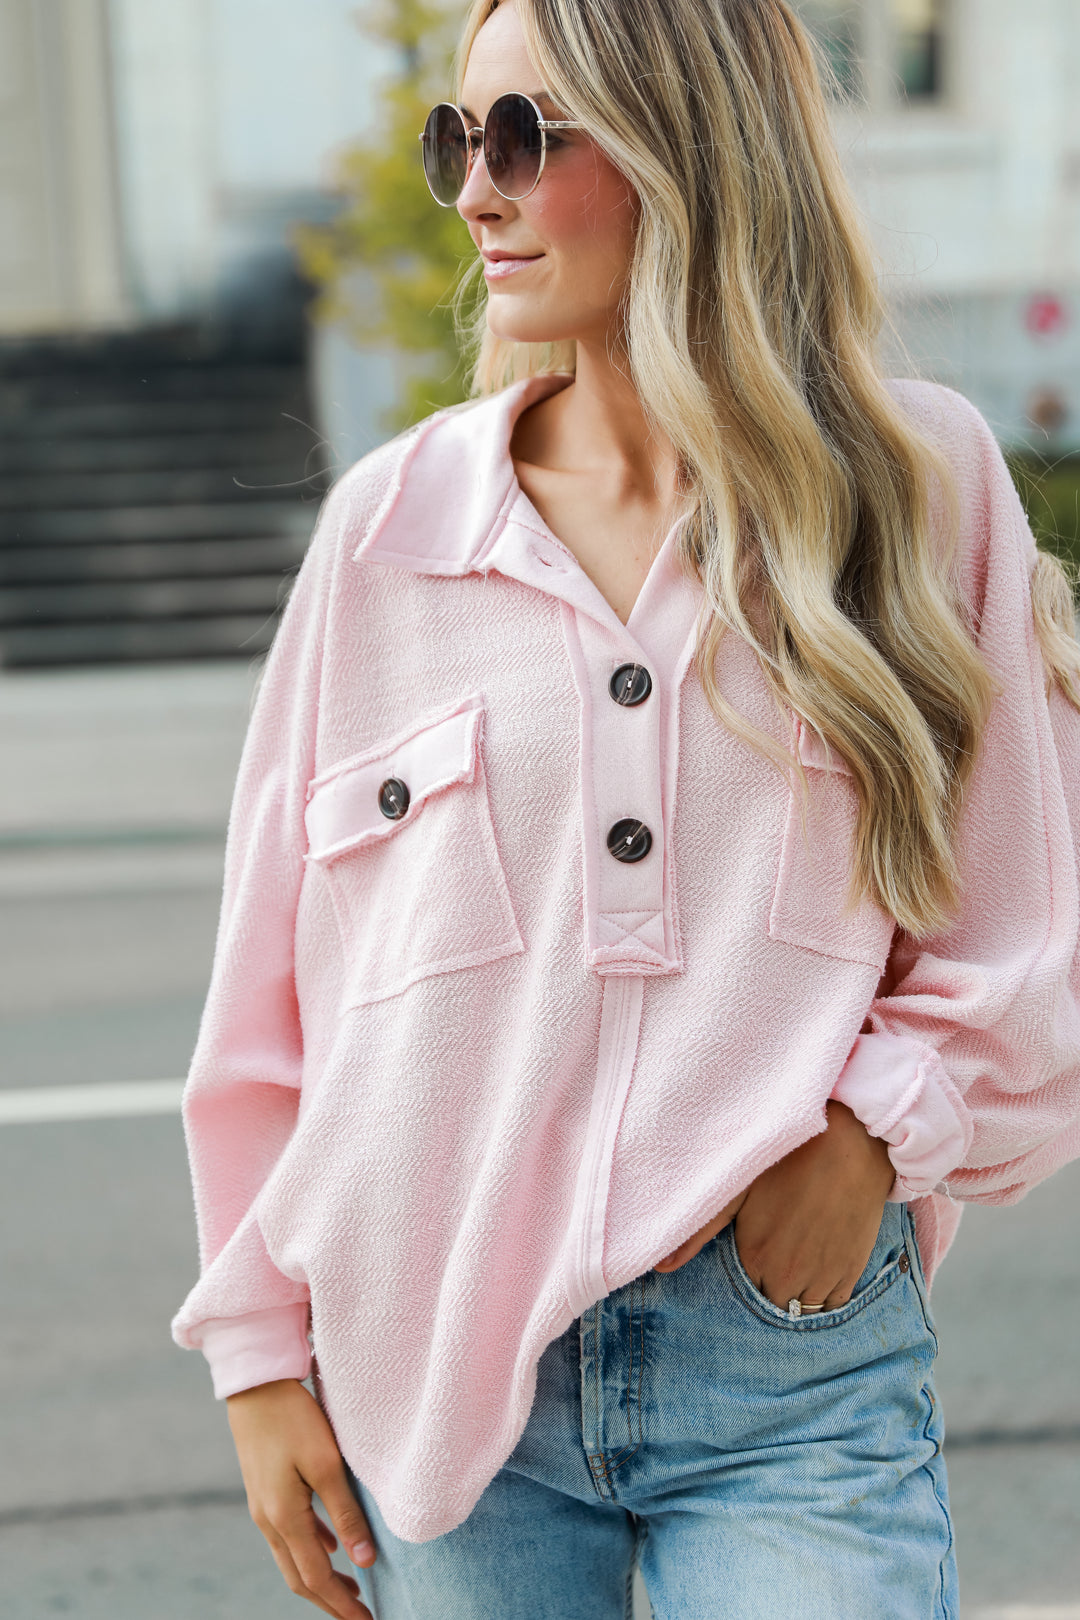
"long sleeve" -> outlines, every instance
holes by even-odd
[[[199,1234],[201,1277],[172,1323],[177,1343],[202,1350],[210,1360],[217,1397],[276,1378],[306,1376],[310,1366],[307,1284],[278,1270],[267,1252],[258,1219],[258,1195],[296,1124],[304,1049],[295,985],[293,947],[297,904],[304,868],[304,803],[313,768],[325,612],[336,542],[348,505],[347,484],[337,484],[327,498],[265,665],[241,758],[228,830],[223,897],[211,981],[182,1105]]]
[[[1080,831],[1080,715],[1055,685],[1048,698],[1031,606],[1030,581],[1036,546],[1004,460],[986,420],[965,400],[956,412],[962,431],[953,453],[964,495],[969,598],[977,609],[977,645],[1001,682],[961,811],[958,848],[963,903],[947,931],[918,943],[898,931],[883,981],[832,1095],[852,1108],[871,1133],[888,1141],[896,1175],[892,1199],[915,1198],[935,1188],[967,1202],[1012,1203],[1080,1150],[1080,977],[1077,836]]]

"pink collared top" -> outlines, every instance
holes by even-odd
[[[777,1159],[825,1128],[825,1101],[836,1096],[891,1145],[896,1197],[911,1201],[927,1270],[942,1258],[963,1200],[1010,1202],[1080,1150],[1079,902],[1074,828],[1080,827],[1080,717],[1056,688],[1047,698],[1029,598],[1035,545],[993,434],[974,406],[944,386],[891,381],[895,399],[950,457],[963,498],[962,580],[982,651],[1003,682],[965,798],[960,833],[964,902],[947,931],[916,943],[871,901],[844,910],[857,798],[848,768],[772,698],[744,641],[725,636],[715,670],[726,697],[806,764],[811,792],[806,837],[792,780],[716,720],[691,663],[703,592],[676,564],[676,528],[665,539],[625,625],[520,489],[508,447],[516,416],[570,378],[536,375],[488,398],[438,413],[361,459],[329,494],[263,675],[236,786],[214,972],[184,1102],[200,1239],[202,1273],[173,1323],[177,1342],[206,1352],[218,1395],[312,1371],[342,1450],[396,1535],[421,1542],[459,1525],[515,1445],[528,1417],[541,1350],[590,1304],[655,1265]]]

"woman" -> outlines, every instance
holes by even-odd
[[[474,0],[463,34],[455,99],[430,115],[421,147],[432,192],[466,220],[487,278],[473,394],[364,457],[332,490],[267,664],[237,784],[214,976],[185,1100],[204,1271],[173,1326],[179,1343],[203,1348],[228,1407],[252,1510],[290,1587],[336,1617],[624,1616],[637,1561],[658,1616],[956,1617],[957,1593],[926,1280],[949,1244],[962,1201],[1012,1202],[1074,1151],[1080,1086],[1075,822],[1080,810],[1080,665],[1065,574],[1036,549],[995,441],[979,412],[949,388],[880,378],[875,274],[831,143],[812,47],[783,0]],[[311,1510],[317,1491],[360,1581],[331,1569],[334,1534]]]

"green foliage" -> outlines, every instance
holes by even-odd
[[[1061,456],[1051,461],[1032,453],[1012,452],[1006,459],[1037,543],[1076,569],[1080,569],[1080,455]]]
[[[293,241],[303,273],[318,287],[314,317],[340,324],[358,345],[386,343],[401,351],[430,357],[430,366],[406,382],[405,395],[384,418],[383,425],[393,433],[464,397],[466,360],[457,341],[449,299],[467,263],[475,260],[475,249],[457,209],[439,207],[428,190],[422,169],[418,136],[430,106],[447,97],[449,70],[460,19],[444,6],[421,0],[382,0],[361,16],[366,34],[398,49],[402,67],[377,90],[374,135],[344,152],[336,178],[344,206],[326,226],[305,225],[294,230]],[[375,295],[363,308],[355,294],[357,271],[367,271]]]

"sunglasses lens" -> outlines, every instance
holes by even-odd
[[[450,104],[440,104],[432,109],[428,116],[423,133],[422,149],[424,170],[429,188],[437,201],[447,206],[455,202],[465,183],[468,165],[468,143],[464,121],[457,109]]]
[[[525,197],[531,190],[539,177],[542,153],[542,133],[539,127],[536,110],[528,98],[518,93],[508,93],[498,98],[490,108],[485,126],[484,153],[487,172],[494,187],[509,200]]]

